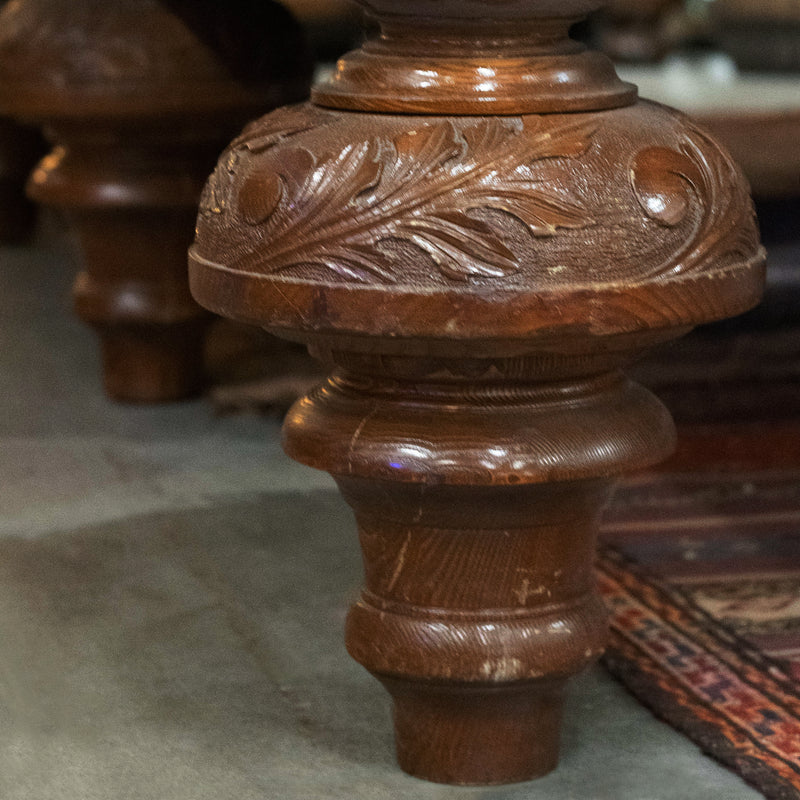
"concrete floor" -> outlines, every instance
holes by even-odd
[[[114,406],[101,396],[94,336],[73,317],[67,293],[75,268],[65,239],[51,231],[32,247],[0,250],[0,783],[1,800],[212,800],[349,798],[539,800],[743,800],[760,796],[733,774],[703,756],[691,742],[656,720],[598,667],[573,682],[566,716],[562,763],[556,772],[540,781],[498,789],[460,789],[427,784],[402,774],[394,764],[388,700],[380,686],[345,654],[341,623],[360,582],[360,563],[352,518],[327,477],[293,464],[279,450],[277,420],[255,417],[215,418],[207,404],[196,402],[156,408]]]

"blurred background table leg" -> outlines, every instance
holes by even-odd
[[[225,3],[142,0],[24,0],[6,6],[0,17],[0,109],[14,117],[43,126],[54,148],[30,177],[29,192],[34,200],[62,211],[79,242],[84,264],[73,288],[77,313],[99,333],[106,390],[112,398],[128,401],[165,401],[193,394],[203,385],[203,343],[210,317],[195,304],[188,292],[185,257],[201,187],[221,148],[246,122],[276,105],[304,98],[312,69],[298,24],[278,3],[242,1]]]

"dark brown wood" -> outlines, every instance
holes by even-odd
[[[744,180],[725,152],[688,119],[661,106],[636,101],[635,88],[619,82],[609,62],[568,40],[568,27],[595,6],[594,1],[375,0],[365,4],[380,20],[384,33],[341,61],[332,82],[315,90],[312,103],[272,113],[252,124],[224,154],[204,193],[189,267],[193,294],[203,306],[303,343],[333,371],[327,383],[295,404],[284,424],[285,450],[301,462],[331,472],[356,515],[364,558],[365,588],[348,616],[346,639],[350,654],[381,680],[394,700],[398,757],[404,770],[430,780],[464,785],[525,781],[556,765],[562,690],[566,679],[599,656],[605,637],[605,613],[595,591],[591,564],[598,517],[615,473],[656,463],[672,450],[675,434],[667,411],[652,394],[625,378],[620,370],[649,347],[683,334],[699,322],[738,313],[758,302],[765,260]]]
[[[45,151],[44,141],[37,130],[17,124],[9,119],[0,117],[0,242],[11,244],[18,244],[28,239],[32,234],[36,217],[35,205],[25,197],[25,184],[31,169]]]
[[[209,317],[191,298],[186,277],[185,252],[191,240],[201,187],[221,148],[247,119],[276,105],[306,97],[310,69],[299,30],[287,12],[268,0],[220,3],[174,0],[23,0],[7,5],[0,16],[0,109],[20,119],[44,125],[55,147],[32,175],[28,189],[34,200],[63,210],[80,241],[84,265],[75,285],[76,310],[100,335],[106,391],[113,398],[130,401],[158,401],[178,398],[197,391],[203,380],[202,360],[203,338]]]

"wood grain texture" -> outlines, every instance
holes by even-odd
[[[398,758],[403,769],[435,782],[494,785],[543,775],[557,764],[562,689],[567,679],[597,657],[605,640],[605,613],[595,590],[592,566],[597,519],[616,473],[661,461],[675,445],[670,415],[652,394],[625,378],[622,370],[649,347],[681,335],[700,322],[744,311],[760,297],[764,260],[746,184],[724,149],[681,114],[636,99],[600,55],[588,55],[565,37],[570,22],[595,6],[581,2],[415,0],[402,6],[384,1],[363,3],[382,23],[382,33],[341,62],[332,84],[317,88],[311,103],[280,110],[253,123],[228,147],[204,191],[190,263],[191,292],[204,307],[302,342],[333,371],[329,380],[293,405],[284,424],[284,447],[294,459],[332,473],[357,519],[366,583],[346,622],[348,652],[383,682],[393,699]],[[560,88],[550,82],[554,62],[564,74]],[[486,86],[475,86],[478,52]],[[587,57],[603,67],[587,76]]]

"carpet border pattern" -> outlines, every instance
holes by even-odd
[[[785,664],[765,655],[693,603],[681,590],[667,585],[611,546],[601,547],[597,564],[599,589],[611,613],[611,637],[603,662],[612,674],[658,716],[693,740],[703,751],[730,767],[771,800],[800,800],[800,693]]]

